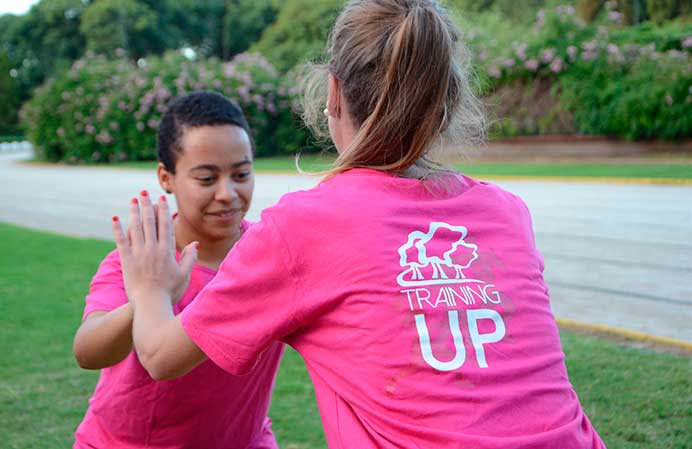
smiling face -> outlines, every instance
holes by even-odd
[[[179,142],[181,151],[176,153],[175,173],[169,173],[161,163],[158,170],[159,180],[162,187],[175,195],[178,208],[178,216],[176,220],[176,237],[182,233],[187,241],[197,240],[201,242],[214,242],[238,239],[240,232],[240,225],[251,203],[254,186],[254,180],[252,146],[248,135],[244,129],[233,125],[185,127]]]

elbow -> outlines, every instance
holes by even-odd
[[[99,370],[113,365],[119,362],[119,360],[112,360],[103,356],[103,350],[94,346],[94,344],[88,341],[85,335],[81,335],[78,333],[74,339],[72,351],[73,351],[73,355],[79,367],[89,370]]]
[[[153,356],[151,356],[138,352],[137,354],[141,364],[146,370],[151,378],[157,381],[166,381],[180,376],[172,370],[162,361]]]
[[[102,368],[90,357],[88,351],[84,350],[76,339],[73,345],[73,355],[77,363],[82,369],[93,370],[97,370]]]
[[[156,381],[164,381],[176,378],[177,376],[162,370],[148,369],[147,370],[151,378]]]
[[[149,374],[151,378],[157,381],[164,381],[173,379],[181,376],[183,374],[176,373],[176,372],[165,367],[156,365],[151,363],[147,364],[142,363],[145,368]]]

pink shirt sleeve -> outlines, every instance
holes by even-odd
[[[252,226],[230,252],[220,267],[216,276],[182,313],[182,324],[187,334],[216,364],[232,374],[243,374],[252,369],[263,351],[273,342],[279,340],[293,332],[300,325],[296,313],[300,290],[295,272],[296,262],[271,217],[265,214],[262,220]]]
[[[95,311],[110,311],[128,302],[122,276],[121,265],[118,252],[114,250],[105,257],[93,278],[90,285],[90,290],[86,298],[86,303],[83,315],[83,321],[91,313]]]

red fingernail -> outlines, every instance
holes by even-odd
[[[163,194],[160,198],[161,203],[162,202],[166,202],[166,198]]]
[[[131,201],[131,203],[136,205],[137,203],[138,205],[138,201],[137,198],[133,198]]]
[[[172,219],[176,219],[178,216],[178,212],[176,212],[172,215]]]
[[[140,193],[140,194],[142,197],[146,197],[148,196],[148,192],[146,190],[142,190]]]
[[[113,222],[118,222],[119,219],[118,216],[113,216],[112,219]]]
[[[194,245],[195,250],[199,250],[199,242],[195,242]]]

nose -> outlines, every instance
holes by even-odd
[[[232,180],[227,179],[219,183],[219,186],[216,191],[215,197],[217,201],[232,202],[239,197],[238,196],[235,186]]]

